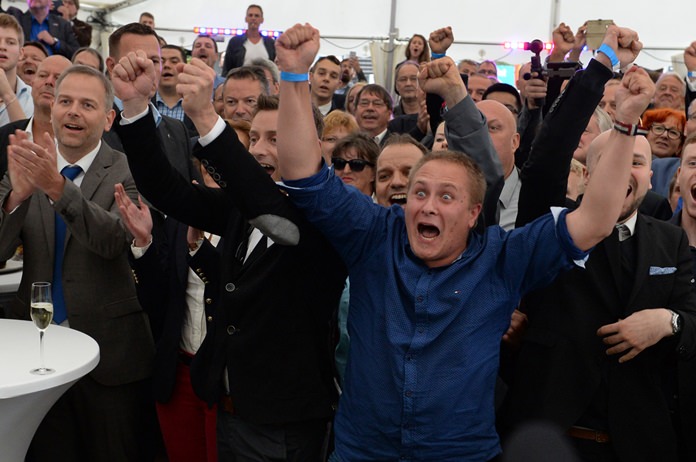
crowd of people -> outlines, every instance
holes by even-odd
[[[26,13],[11,7],[0,19],[0,261],[12,258],[21,247],[23,274],[16,299],[4,309],[6,318],[28,319],[31,282],[52,281],[55,323],[90,334],[99,343],[101,363],[60,398],[41,423],[27,454],[27,461],[335,461],[691,461],[696,459],[696,361],[696,102],[696,41],[683,50],[688,76],[667,72],[655,77],[635,64],[642,47],[637,31],[610,24],[594,57],[584,66],[577,61],[585,44],[586,27],[557,26],[547,61],[576,63],[572,77],[541,76],[522,65],[516,86],[498,82],[495,61],[454,60],[447,53],[455,38],[450,26],[412,37],[395,72],[394,89],[368,82],[357,57],[318,56],[320,35],[310,24],[294,25],[275,40],[259,33],[265,16],[259,4],[246,8],[247,32],[230,40],[222,60],[214,37],[196,36],[190,51],[163,42],[150,12],[110,33],[108,57],[91,48],[92,26],[77,19],[79,0],[66,0],[53,12],[50,0],[28,0]]]

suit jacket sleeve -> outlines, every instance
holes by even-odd
[[[91,171],[102,166],[95,161],[83,180],[80,188],[70,181],[66,181],[62,196],[54,204],[55,211],[61,215],[66,224],[68,232],[86,248],[90,251],[107,259],[117,258],[123,255],[132,238],[121,221],[117,203],[113,198],[113,190],[101,189],[93,193],[104,196],[99,202],[111,204],[108,208],[104,208],[90,197],[86,197],[89,193],[91,180],[102,173]],[[123,158],[120,178],[113,177],[113,183],[121,182],[131,200],[137,201],[138,191]],[[99,154],[106,156],[108,152],[117,153],[103,146]],[[106,196],[110,196],[111,200],[107,200]],[[109,170],[115,169],[112,165]]]
[[[125,125],[115,124],[115,128],[123,145],[133,175],[140,191],[151,203],[161,211],[183,223],[221,235],[225,232],[230,215],[235,212],[223,191],[193,184],[185,178],[168,161],[157,135],[154,118],[149,115],[133,123]]]
[[[519,198],[516,227],[521,227],[548,212],[551,206],[564,206],[567,188],[567,180],[573,155],[582,134],[603,94],[605,84],[612,76],[612,72],[596,60],[592,60],[586,69],[577,72],[562,95],[557,99],[544,119],[540,131],[535,140],[529,157],[520,174],[522,185]]]
[[[62,18],[55,17],[57,18],[49,18],[50,32],[54,37],[60,39],[60,45],[58,49],[53,48],[53,52],[64,56],[69,59],[71,59],[73,54],[79,47],[76,37],[72,29],[72,25],[67,21]],[[58,20],[58,27],[53,27],[55,20]]]
[[[285,195],[279,193],[278,187],[272,179],[239,141],[235,132],[230,126],[226,126],[222,134],[206,147],[197,146],[194,150],[194,155],[198,157],[244,218],[277,243],[285,245],[296,245],[299,240],[299,223],[305,223],[303,215],[293,206]]]
[[[29,204],[33,197],[30,197],[11,214],[6,213],[3,208],[0,208],[0,261],[5,261],[11,257],[17,247],[21,243],[20,236],[21,228],[27,213]],[[0,184],[0,206],[4,204],[12,188],[8,174],[5,174]]]
[[[504,183],[502,167],[489,135],[486,119],[478,110],[470,97],[466,97],[446,113],[444,117],[446,124],[446,136],[450,149],[466,153],[471,159],[475,161],[484,174],[487,188],[483,206],[483,215],[488,226],[497,223],[497,207],[498,199]]]

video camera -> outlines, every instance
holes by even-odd
[[[552,77],[557,77],[566,80],[571,79],[576,70],[581,67],[579,63],[575,62],[547,62],[545,68],[542,64],[540,54],[544,49],[544,44],[540,39],[536,39],[531,42],[525,44],[524,49],[532,52],[531,65],[530,72],[523,75],[524,80],[529,80],[535,78],[546,80]],[[544,106],[544,98],[534,101],[540,107]]]
[[[526,80],[531,80],[533,73],[537,74],[536,78],[540,78],[544,79],[553,77],[557,77],[566,80],[571,78],[577,69],[581,67],[579,63],[575,62],[551,62],[547,63],[545,68],[541,62],[540,54],[544,49],[544,43],[540,40],[536,39],[531,42],[525,43],[524,50],[531,51],[534,55],[531,59],[531,73],[525,73],[523,77]]]

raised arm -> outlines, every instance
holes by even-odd
[[[589,249],[610,234],[620,214],[629,184],[630,171],[633,159],[635,138],[615,129],[599,136],[595,143],[601,143],[596,153],[597,162],[593,169],[581,206],[575,211],[567,215],[568,230],[576,246],[584,250]],[[635,67],[627,72],[616,92],[617,109],[616,116],[617,123],[637,125],[641,114],[648,105],[654,93],[655,86],[647,73],[642,69]],[[637,36],[634,34],[625,36],[619,35],[618,40],[626,44],[631,41],[637,41]]]
[[[289,180],[307,178],[318,172],[321,165],[321,150],[313,119],[308,81],[299,77],[306,76],[319,49],[319,31],[308,24],[303,25],[297,24],[284,32],[276,42],[277,63],[281,73],[280,92],[282,99],[279,108],[278,138],[284,141],[278,145],[279,165],[283,178]],[[297,79],[301,81],[290,81]]]
[[[446,124],[446,135],[449,148],[464,153],[474,160],[481,169],[485,176],[487,188],[483,206],[484,217],[487,225],[495,224],[497,203],[504,181],[501,165],[490,138],[485,118],[473,103],[460,76],[456,65],[450,57],[444,57],[423,65],[419,75],[419,86],[428,93],[440,95],[447,105],[448,111],[444,117]]]
[[[544,119],[540,130],[534,141],[530,154],[520,173],[522,184],[519,200],[516,226],[520,227],[548,212],[551,206],[564,206],[566,202],[567,181],[573,154],[588,123],[603,94],[605,84],[612,76],[612,63],[604,53],[598,53],[585,70],[577,72],[564,92]],[[619,46],[615,34],[622,30],[625,36],[633,31],[610,26],[612,35],[608,33],[604,43],[611,47],[621,58],[622,64],[627,64],[635,60],[638,50]]]

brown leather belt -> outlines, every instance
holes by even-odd
[[[608,433],[587,428],[574,426],[567,431],[568,436],[575,438],[594,441],[598,443],[608,443],[611,441]]]

